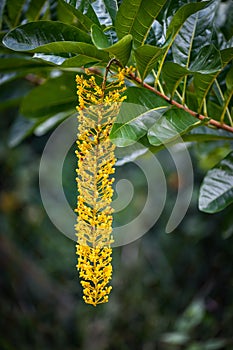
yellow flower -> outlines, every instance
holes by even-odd
[[[78,260],[77,267],[83,289],[83,298],[86,303],[94,305],[107,302],[112,287],[108,285],[112,276],[112,269],[111,258],[112,251],[111,244],[113,243],[112,230],[112,216],[113,210],[111,206],[113,192],[112,185],[114,181],[112,175],[115,171],[114,166],[116,159],[114,153],[115,146],[111,142],[109,138],[110,131],[119,109],[121,103],[126,97],[121,95],[126,89],[124,83],[125,75],[129,74],[129,68],[124,68],[111,78],[111,82],[99,87],[94,76],[86,78],[82,75],[77,75],[76,79],[77,85],[77,92],[79,105],[77,106],[79,123],[76,155],[78,160],[77,177],[77,187],[79,194],[77,198],[77,207],[74,212],[77,212],[77,223],[75,226],[77,238],[77,250]]]

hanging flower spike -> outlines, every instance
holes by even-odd
[[[124,78],[129,72],[129,68],[119,69],[117,74],[111,78],[111,82],[107,84],[104,80],[101,88],[97,83],[94,76],[90,76],[87,80],[83,75],[76,77],[77,87],[77,92],[79,105],[77,109],[79,113],[78,118],[79,123],[78,132],[77,148],[76,153],[78,160],[77,176],[76,180],[79,194],[77,198],[77,223],[75,226],[77,238],[77,250],[78,260],[77,267],[83,290],[83,298],[86,303],[96,306],[98,304],[108,302],[108,296],[112,287],[108,285],[112,275],[112,251],[111,244],[113,243],[112,232],[112,216],[113,210],[111,206],[113,191],[112,186],[114,179],[111,177],[114,172],[114,166],[116,159],[114,153],[115,146],[110,142],[109,135],[113,123],[118,112],[121,103],[126,97],[121,96],[122,92],[126,90]]]

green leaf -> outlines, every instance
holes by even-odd
[[[89,64],[96,65],[94,64],[102,65],[106,65],[109,60],[109,55],[105,52],[99,50],[94,47],[94,46],[86,44],[87,45],[81,45],[80,43],[79,48],[79,52],[81,53],[74,57],[65,60],[62,66],[67,68],[70,67],[81,67],[87,65],[85,64]]]
[[[109,57],[108,53],[98,49],[94,46],[90,44],[77,42],[56,42],[50,44],[44,45],[37,49],[33,50],[33,52],[40,52],[42,54],[36,54],[33,56],[36,58],[40,58],[46,61],[52,62],[52,63],[66,67],[80,67],[86,64],[92,63],[95,64],[99,62],[109,62]],[[68,58],[61,53],[66,54],[67,52],[75,54],[75,57]]]
[[[20,20],[20,18],[24,4],[25,4],[26,0],[9,0],[11,1],[7,1],[7,6],[8,14],[10,21],[11,22],[13,27],[17,26]]]
[[[122,65],[125,66],[127,63],[130,57],[132,46],[132,35],[128,34],[130,35],[127,35],[111,46],[108,47],[104,49],[103,50],[107,52],[114,57],[119,60]]]
[[[153,22],[166,2],[166,0],[150,0],[152,1],[144,0],[123,0],[119,8],[116,19],[116,31],[119,39],[128,34],[132,34],[134,41],[135,47],[142,45],[145,41],[151,26]]]
[[[30,21],[34,21],[38,20],[45,4],[46,0],[33,0],[35,1],[31,1],[27,10],[26,15],[27,19]]]
[[[35,88],[23,99],[20,110],[21,114],[28,118],[40,118],[52,113],[55,114],[63,111],[72,109],[72,107],[75,112],[76,101],[75,80],[75,74],[67,74],[67,73],[55,78],[48,80],[43,84]]]
[[[208,75],[200,73],[195,74],[194,81],[194,85],[199,105],[199,111],[200,113],[203,103],[203,102],[213,83],[225,66],[232,60],[233,56],[233,48],[230,48],[220,51],[222,66],[222,67],[221,71],[217,71],[214,73]]]
[[[177,36],[176,37],[172,47],[172,51],[174,62],[178,63],[186,68],[188,68],[198,55],[201,47],[212,44],[213,40],[214,31],[215,29],[213,25],[214,20],[218,5],[218,1],[212,0],[206,7],[200,11],[188,17],[188,18],[184,23]]]
[[[228,48],[220,51],[222,62],[223,66],[226,66],[233,58],[233,47],[229,48]]]
[[[203,1],[205,2],[197,3],[192,3],[186,4],[178,9],[178,10],[172,18],[172,19],[167,30],[166,36],[167,40],[171,38],[170,42],[168,45],[160,64],[158,72],[158,78],[159,78],[165,59],[177,35],[183,24],[189,16],[193,15],[194,14],[202,9],[210,2],[206,1]]]
[[[128,96],[127,97],[126,102],[129,103],[142,106],[145,110],[149,110],[154,108],[155,107],[161,106],[170,107],[170,104],[162,98],[156,95],[151,91],[145,88],[141,87],[137,87],[133,86],[135,87],[128,87],[124,95]]]
[[[67,3],[63,0],[59,0],[57,10],[58,14],[58,18],[63,22],[77,26],[79,26],[86,31],[90,31],[91,27],[94,23],[88,16],[84,14],[79,10]]]
[[[226,6],[225,15],[226,16],[221,28],[222,31],[226,39],[229,40],[232,38],[233,34],[233,3],[231,0],[224,5]]]
[[[39,58],[46,61],[65,67],[81,67],[84,65],[92,63],[93,65],[102,62],[107,63],[109,60],[109,56],[106,51],[98,50],[95,46],[88,44],[84,43],[62,42],[57,42],[41,46],[39,49],[40,54],[35,54],[34,57]],[[76,56],[69,58],[65,57],[60,54],[65,53],[68,51],[70,53],[76,54]],[[32,51],[38,51],[36,49]]]
[[[179,8],[172,18],[172,19],[167,30],[166,36],[168,39],[171,35],[173,39],[174,39],[178,33],[186,19],[193,14],[201,10],[206,6],[209,4],[209,0],[204,2],[198,3],[190,3],[186,4]]]
[[[57,14],[57,10],[56,12],[57,7],[55,3],[55,7],[51,1],[51,3],[47,1],[45,4],[45,9],[43,9],[43,14],[41,18],[41,20],[56,20]]]
[[[118,7],[117,0],[103,0],[103,1],[108,12],[112,20],[113,25],[115,22],[116,17],[118,9]]]
[[[134,143],[144,136],[150,128],[166,109],[170,107],[168,103],[158,96],[157,97],[154,93],[143,88],[133,87],[129,87],[126,92],[127,100],[122,105],[116,122],[113,126],[110,137],[115,144],[120,147],[124,147]]]
[[[226,79],[226,85],[228,90],[232,90],[233,88],[233,66],[231,66],[231,68],[227,74]]]
[[[142,80],[146,79],[145,78],[155,66],[155,65],[159,58],[163,53],[164,51],[164,47],[158,47],[146,44],[137,48],[134,52],[136,63]]]
[[[222,210],[226,207],[233,202],[233,151],[228,156],[221,161],[212,169],[208,171],[204,179],[200,189],[199,200],[199,209],[204,212],[210,213],[214,213],[218,212]]]
[[[33,57],[34,57],[43,62],[47,62],[51,64],[52,65],[57,65],[63,68],[73,68],[74,71],[77,71],[77,67],[82,67],[88,65],[97,65],[95,64],[102,65],[106,65],[106,62],[103,63],[101,60],[94,57],[89,57],[85,55],[80,54],[70,58],[68,58],[61,56],[49,54],[40,53],[36,53]],[[106,61],[108,62],[108,58]]]
[[[57,42],[85,42],[89,43],[91,40],[88,34],[73,26],[68,25],[64,23],[59,22],[45,21],[41,21],[37,22],[31,22],[20,26],[7,33],[3,40],[3,44],[7,47],[13,50],[18,51],[31,51],[37,49],[42,46],[46,44]]]
[[[211,44],[212,45],[207,45],[201,48],[193,62],[191,62],[189,69],[193,72],[198,72],[204,74],[211,74],[220,71],[222,67],[221,55],[219,50],[217,50],[215,46]]]
[[[99,49],[103,49],[109,47],[110,45],[110,44],[107,37],[103,32],[101,28],[99,28],[95,23],[91,28],[91,36],[93,44]]]
[[[62,65],[67,58],[61,55],[57,55],[42,53],[36,53],[33,55],[33,59],[36,59],[44,63],[47,62],[52,65]]]
[[[86,13],[85,13],[87,17],[91,20],[92,20],[93,23],[100,27],[101,27],[101,25],[98,17],[95,11],[92,6],[92,4],[87,1],[85,5],[85,9],[87,7]]]
[[[227,74],[226,79],[226,83],[227,89],[224,94],[224,102],[223,109],[222,113],[220,117],[220,121],[223,121],[224,119],[225,114],[228,107],[230,105],[231,99],[233,95],[233,65],[230,70]]]
[[[167,88],[171,95],[172,96],[173,96],[175,91],[183,77],[191,73],[190,72],[190,71],[184,67],[176,63],[170,62],[165,62],[162,72],[163,78],[165,82]]]
[[[213,119],[220,120],[220,117],[223,109],[222,105],[222,101],[221,100],[221,105],[220,105],[215,102],[211,101],[210,97],[207,101],[207,111],[209,116]]]
[[[222,64],[220,52],[216,49],[214,45],[208,45],[201,48],[197,56],[190,66],[189,69],[179,64],[171,62],[165,62],[163,69],[163,77],[166,83],[168,89],[172,96],[177,87],[184,76],[191,74],[195,76],[198,73],[205,74],[209,74],[220,71]]]
[[[93,45],[81,42],[63,41],[59,41],[61,42],[56,42],[43,45],[30,51],[30,52],[39,53],[63,54],[78,54],[93,49],[95,53],[96,52],[95,48]]]
[[[233,133],[225,131],[225,130],[218,129],[214,129],[207,126],[202,125],[198,127],[191,130],[189,134],[183,135],[182,137],[184,141],[194,141],[198,142],[224,140],[229,140],[233,141]]]
[[[176,139],[180,135],[182,135],[198,125],[200,125],[200,121],[193,117],[185,111],[177,108],[173,107],[166,111],[156,122],[148,131],[148,140],[152,145],[157,146],[170,142]]]

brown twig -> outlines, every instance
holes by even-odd
[[[216,127],[216,128],[225,130],[233,133],[233,127],[230,126],[224,123],[219,122],[213,119],[210,119],[205,116],[194,111],[183,105],[163,94],[153,87],[144,82],[138,77],[135,74],[131,73],[130,75],[130,79],[141,85],[147,89],[153,92],[157,95],[161,97],[172,105],[173,105],[187,112],[191,115],[197,118],[202,121],[202,120],[206,120],[209,125]]]
[[[119,62],[119,61],[114,58],[112,59],[108,62],[108,63],[106,67],[104,76],[102,84],[102,90],[104,91],[106,87],[106,84],[107,78],[111,65],[115,63],[117,65],[122,67]]]

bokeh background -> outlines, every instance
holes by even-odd
[[[9,131],[15,117],[16,110],[13,105],[1,113],[0,157],[1,161],[0,224],[0,350],[49,350],[54,349],[79,350],[155,350],[174,350],[178,349],[196,350],[233,349],[232,327],[233,323],[233,244],[232,205],[216,215],[200,213],[197,208],[197,198],[200,184],[206,170],[227,152],[226,144],[206,142],[202,146],[195,144],[189,146],[195,172],[194,192],[188,212],[183,221],[175,231],[169,234],[165,233],[165,226],[175,200],[177,191],[177,174],[165,151],[159,153],[158,158],[166,175],[168,190],[166,206],[159,220],[151,230],[139,240],[127,245],[113,250],[113,263],[114,271],[112,283],[113,287],[109,303],[95,308],[84,303],[76,269],[75,243],[59,232],[48,219],[40,197],[38,181],[38,173],[40,158],[50,132],[41,137],[31,136],[15,147],[9,147]],[[131,181],[134,187],[134,200],[117,217],[117,221],[127,222],[143,205],[147,188],[146,180],[142,173],[136,169],[134,164],[127,164],[117,170],[117,176],[127,178]],[[75,205],[76,192],[75,185],[75,172],[76,160],[72,148],[67,157],[63,171],[64,188],[71,205]]]

